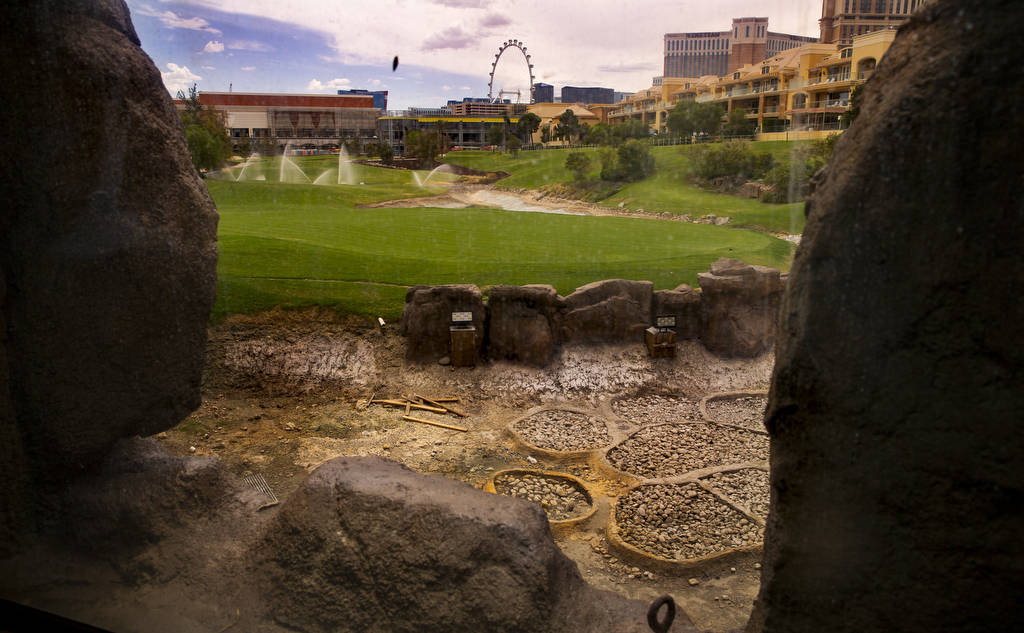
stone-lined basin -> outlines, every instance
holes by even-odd
[[[606,459],[612,467],[642,479],[680,477],[690,472],[723,465],[768,460],[768,439],[766,435],[744,429],[704,422],[654,425],[642,428],[606,452]]]
[[[767,392],[732,392],[730,393],[712,394],[702,399],[700,403],[701,413],[705,420],[746,429],[767,434],[764,424],[764,416],[767,403]]]
[[[484,489],[490,492],[521,498],[539,504],[547,516],[553,530],[557,528],[568,528],[589,519],[595,513],[597,504],[583,481],[569,474],[547,471],[519,469],[507,469],[495,473],[489,480]]]
[[[612,441],[605,422],[597,415],[580,410],[565,408],[545,408],[538,411],[532,411],[512,422],[508,427],[514,436],[527,445],[548,452],[565,454],[587,452],[604,448]]]

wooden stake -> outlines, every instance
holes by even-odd
[[[463,432],[468,432],[467,428],[451,425],[449,425],[420,418],[412,417],[413,416],[403,416],[404,420],[412,421],[426,424],[448,429]]]
[[[430,405],[434,405],[443,409],[460,417],[468,417],[468,414],[465,413],[458,410],[422,396],[416,395],[420,400]]]
[[[445,403],[458,402],[461,400],[456,397],[443,397],[439,398],[433,398],[432,401],[436,403]]]
[[[374,400],[373,403],[389,405],[391,406],[404,407],[408,406],[414,409],[424,410],[436,413],[444,414],[447,411],[443,408],[413,403],[408,401],[390,400]]]

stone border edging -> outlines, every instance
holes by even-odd
[[[589,510],[580,516],[562,520],[553,520],[549,518],[548,522],[552,533],[565,533],[590,520],[596,514],[598,507],[597,499],[588,487],[584,481],[570,474],[546,470],[536,470],[517,468],[512,468],[495,472],[488,479],[483,488],[484,491],[494,494],[501,494],[496,491],[495,479],[503,475],[522,475],[526,474],[557,479],[567,479],[582,491],[590,506]]]
[[[745,430],[764,435],[770,435],[766,430],[753,429],[732,423],[716,420],[711,417],[707,409],[707,403],[713,400],[722,400],[743,397],[764,396],[766,399],[770,393],[766,390],[755,390],[753,391],[738,391],[714,393],[703,397],[698,403],[699,411],[705,421],[721,425]]]
[[[554,404],[552,405],[541,405],[530,409],[525,413],[514,418],[506,424],[506,429],[513,439],[525,452],[561,463],[570,463],[591,462],[594,453],[604,451],[615,444],[615,436],[604,413],[597,409],[587,409],[567,404]],[[609,441],[602,445],[591,448],[572,451],[542,448],[533,444],[520,435],[515,429],[516,423],[545,411],[566,411],[596,418],[602,422],[609,437]]]

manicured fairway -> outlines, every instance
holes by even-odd
[[[237,312],[254,312],[277,306],[293,307],[322,305],[357,314],[380,315],[392,321],[400,315],[407,286],[418,284],[474,283],[478,285],[549,283],[564,294],[588,282],[609,278],[647,279],[658,288],[671,288],[681,283],[695,284],[697,274],[720,256],[734,257],[752,263],[787,269],[793,247],[788,243],[757,232],[660,220],[571,216],[478,209],[389,208],[357,209],[355,204],[432,193],[410,184],[371,185],[376,174],[367,176],[362,186],[319,186],[253,182],[207,181],[220,213],[218,287],[214,318]]]
[[[783,204],[766,204],[754,199],[748,199],[706,191],[690,184],[688,179],[689,161],[682,146],[652,147],[656,165],[656,173],[644,181],[625,185],[621,190],[600,203],[606,206],[640,209],[700,217],[710,214],[732,218],[729,226],[755,228],[774,232],[801,233],[804,225],[803,203]],[[554,149],[522,152],[514,159],[506,153],[472,151],[448,153],[446,161],[483,170],[508,172],[512,175],[494,185],[500,188],[536,188],[544,185],[571,181],[572,175],[563,166],[569,150]],[[779,160],[784,159],[796,142],[760,142],[753,144],[755,150],[771,153]],[[591,158],[593,166],[590,178],[597,178],[600,169],[596,149],[583,149]]]

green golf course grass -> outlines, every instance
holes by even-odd
[[[219,237],[218,294],[213,316],[215,321],[233,313],[253,313],[273,308],[326,307],[345,313],[398,319],[408,286],[471,283],[484,287],[502,284],[546,283],[566,295],[585,283],[610,278],[650,280],[660,289],[696,283],[696,275],[721,256],[788,270],[793,245],[760,232],[661,220],[514,212],[489,209],[389,208],[358,209],[359,204],[438,193],[442,187],[409,184],[410,172],[359,166],[362,185],[324,186],[284,184],[268,181],[246,182],[210,179],[206,182],[220,214]],[[292,159],[308,174],[329,162],[320,157]]]
[[[732,219],[728,226],[759,229],[772,232],[797,234],[802,232],[805,221],[802,202],[787,204],[768,204],[752,199],[706,191],[689,183],[689,159],[685,151],[691,146],[652,147],[656,168],[655,174],[641,182],[625,184],[618,192],[599,203],[605,206],[629,209],[672,213],[696,218],[711,214]],[[590,156],[592,163],[590,178],[598,178],[600,167],[596,149],[588,148],[579,150],[553,149],[520,152],[517,159],[506,153],[483,151],[450,152],[444,159],[448,162],[486,171],[505,171],[511,175],[495,184],[497,188],[538,188],[545,185],[570,182],[574,176],[563,166],[570,151],[580,151]],[[754,150],[773,154],[777,160],[784,160],[798,142],[774,141],[753,143]]]

